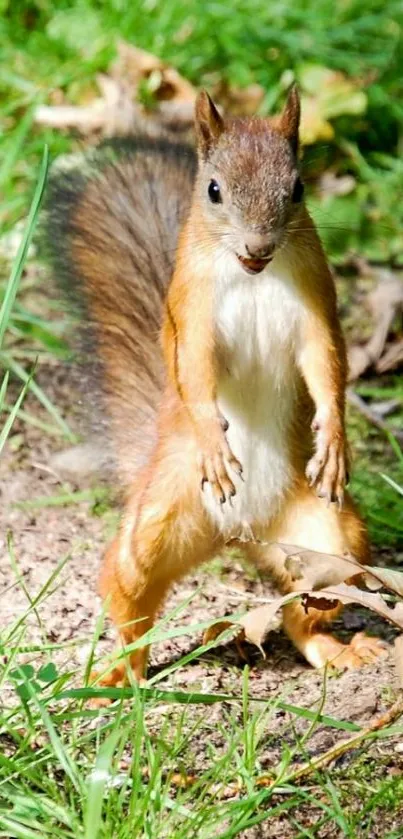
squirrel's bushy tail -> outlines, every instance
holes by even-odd
[[[118,143],[104,144],[87,162],[57,169],[50,177],[44,214],[43,231],[46,250],[56,279],[62,283],[68,294],[80,304],[85,352],[89,365],[85,379],[86,399],[95,401],[95,393],[100,391],[121,481],[125,487],[146,458],[156,437],[156,411],[163,384],[163,374],[159,335],[164,298],[173,268],[179,228],[190,203],[196,164],[194,152],[186,145],[163,139],[140,137]]]

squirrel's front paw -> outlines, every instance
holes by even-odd
[[[331,420],[324,422],[314,418],[312,428],[316,435],[315,444],[315,453],[308,463],[306,473],[310,486],[315,486],[319,497],[326,498],[328,503],[337,501],[341,509],[343,503],[345,482],[348,480],[347,465],[346,444],[344,431],[340,425]]]
[[[200,452],[198,460],[201,476],[201,486],[203,490],[206,481],[210,484],[216,501],[221,504],[235,496],[236,492],[235,486],[229,475],[228,466],[240,477],[242,477],[242,466],[233,454],[225,436],[228,425],[227,421],[222,418],[218,418],[203,429],[203,434],[200,440]]]

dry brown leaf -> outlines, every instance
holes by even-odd
[[[279,608],[275,600],[270,604],[266,604],[256,608],[246,613],[241,620],[241,624],[245,639],[246,640],[258,647],[264,658],[265,654],[263,649],[263,645],[270,631],[277,630],[281,622],[276,619],[276,614]]]
[[[284,564],[294,580],[299,582],[298,590],[311,588],[317,590],[352,579],[356,585],[361,581],[369,591],[376,591],[383,587],[403,598],[403,572],[392,569],[375,566],[362,565],[349,554],[341,556],[306,550],[290,545],[280,543],[279,546],[288,554]]]
[[[75,129],[83,135],[100,134],[107,137],[128,135],[135,129],[141,127],[146,117],[145,109],[136,101],[140,84],[146,80],[150,92],[159,105],[154,114],[147,119],[147,126],[158,118],[167,127],[172,125],[176,128],[185,128],[192,122],[194,102],[196,97],[196,89],[174,69],[153,55],[121,41],[118,45],[118,57],[112,64],[107,74],[98,74],[97,81],[101,96],[83,106],[41,106],[37,108],[35,115],[36,122],[60,129]]]
[[[218,638],[223,632],[232,627],[237,630],[236,641],[240,642],[247,641],[258,647],[264,658],[265,656],[263,645],[270,631],[277,630],[281,624],[281,619],[277,618],[277,613],[283,603],[291,599],[295,599],[296,595],[294,593],[281,598],[276,598],[270,603],[260,606],[245,613],[237,622],[227,621],[220,621],[208,628],[205,632],[203,638],[203,643],[206,644]]]
[[[283,543],[279,543],[280,549],[286,554],[285,565],[286,570],[290,573],[292,578],[297,584],[297,590],[323,589],[330,585],[342,582],[358,573],[362,573],[362,567],[350,554],[343,557],[316,551],[304,549],[298,546]]]
[[[363,580],[366,586],[372,590],[375,590],[381,586],[385,587],[390,591],[403,598],[403,572],[387,568],[383,568],[376,566],[362,566],[366,569],[366,573],[363,576]]]
[[[248,612],[237,622],[221,621],[209,628],[204,635],[204,643],[214,640],[224,631],[232,627],[238,627],[237,641],[246,640],[258,647],[264,657],[263,645],[269,633],[279,628],[280,621],[277,615],[280,609],[297,597],[301,597],[305,609],[313,608],[325,611],[333,609],[340,602],[344,604],[357,604],[377,613],[397,627],[403,630],[403,602],[397,603],[394,608],[390,607],[378,592],[361,590],[355,585],[343,582],[314,590],[310,586],[277,598]],[[368,581],[372,587],[384,584],[397,591],[402,587],[403,573],[359,565],[354,560],[352,565],[360,567],[360,575],[356,577],[363,581]],[[309,552],[307,568],[312,580],[314,580],[314,570],[312,563],[315,552]],[[294,562],[301,561],[301,557],[291,554]],[[335,559],[342,558],[321,554],[320,556]],[[288,549],[297,547],[282,545]],[[379,574],[378,580],[373,573]]]
[[[309,591],[303,593],[303,601],[306,608],[321,608],[320,604],[322,599],[329,600],[337,600],[344,604],[357,604],[377,613],[400,629],[403,629],[403,603],[399,602],[393,609],[388,606],[386,602],[380,594],[361,590],[355,586],[344,583],[338,585],[329,587],[320,591]]]
[[[118,52],[118,57],[111,67],[111,75],[118,80],[124,79],[136,91],[140,83],[145,80],[149,81],[153,94],[157,100],[175,100],[179,102],[187,102],[194,103],[196,96],[196,90],[191,83],[184,78],[173,68],[154,55],[144,50],[138,48],[124,41],[120,41],[117,46]]]
[[[232,621],[223,620],[213,624],[204,631],[203,638],[203,644],[207,644],[217,639],[222,633],[231,628],[235,628],[239,625]]]

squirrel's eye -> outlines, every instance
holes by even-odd
[[[208,193],[211,203],[221,203],[222,201],[220,188],[218,184],[215,180],[211,180],[208,189]]]
[[[292,201],[295,203],[300,203],[302,200],[304,193],[304,185],[299,177],[298,177],[295,183],[292,195]]]

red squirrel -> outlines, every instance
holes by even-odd
[[[195,108],[197,161],[191,148],[175,140],[141,137],[107,155],[95,174],[67,172],[51,181],[47,215],[49,247],[57,273],[84,295],[103,369],[103,388],[126,498],[120,529],[105,555],[100,576],[100,592],[124,643],[131,644],[151,628],[172,583],[224,549],[229,539],[241,539],[246,557],[270,575],[283,593],[292,591],[294,585],[284,566],[284,554],[275,543],[286,543],[338,555],[348,550],[362,563],[369,564],[370,554],[365,527],[345,489],[347,462],[345,422],[346,351],[338,316],[335,286],[317,232],[306,208],[298,160],[300,99],[294,86],[281,113],[271,118],[223,119],[206,92],[199,93]],[[356,666],[380,654],[379,641],[358,634],[345,646],[323,628],[339,612],[306,611],[297,599],[283,609],[283,628],[296,647],[315,668],[332,661],[341,668]],[[147,647],[136,649],[104,678],[106,684],[126,683],[128,665],[139,680],[146,673]]]

